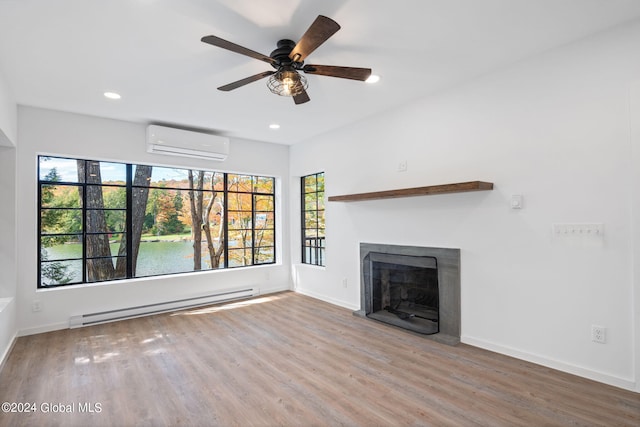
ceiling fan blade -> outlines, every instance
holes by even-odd
[[[233,43],[212,35],[202,37],[201,41],[233,52],[248,56],[252,58],[260,60],[266,62],[270,64],[277,65],[275,60],[270,57]]]
[[[242,79],[232,83],[219,87],[218,90],[225,91],[230,91],[236,89],[245,85],[261,79],[270,75],[275,74],[276,71],[268,71],[261,73]]]
[[[306,90],[303,89],[302,92],[297,95],[293,96],[294,101],[296,105],[305,103],[309,101],[310,101],[310,99],[306,91]]]
[[[354,80],[365,81],[371,74],[372,70],[368,68],[343,67],[339,66],[318,65],[308,64],[303,67],[303,71],[306,73],[327,76],[350,79]]]
[[[319,15],[303,35],[289,55],[289,58],[296,62],[301,62],[312,52],[322,44],[340,29],[340,25],[331,19],[325,16]]]

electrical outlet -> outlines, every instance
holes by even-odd
[[[348,287],[348,283],[347,278],[343,278],[342,281],[343,287],[346,288]]]
[[[37,312],[41,311],[42,307],[41,306],[41,302],[38,300],[34,300],[32,303],[32,312]]]
[[[591,330],[591,334],[592,340],[593,342],[602,343],[606,343],[606,329],[604,326],[592,325]]]
[[[404,160],[398,163],[398,172],[406,172],[407,170],[407,162],[408,161]]]

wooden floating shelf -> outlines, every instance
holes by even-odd
[[[329,196],[327,201],[336,201],[340,202],[359,201],[394,198],[441,194],[467,192],[493,190],[493,183],[478,181],[473,181],[469,182],[438,185],[393,190],[334,196]]]

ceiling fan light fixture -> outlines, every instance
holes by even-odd
[[[305,92],[308,87],[307,79],[291,67],[283,66],[275,74],[271,75],[267,83],[269,90],[273,93],[282,96],[288,96],[292,97]]]

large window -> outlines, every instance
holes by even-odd
[[[325,237],[324,194],[324,173],[318,173],[301,177],[302,223],[302,263],[325,266]]]
[[[275,263],[275,178],[206,171],[40,156],[39,161],[39,288],[197,271]]]

